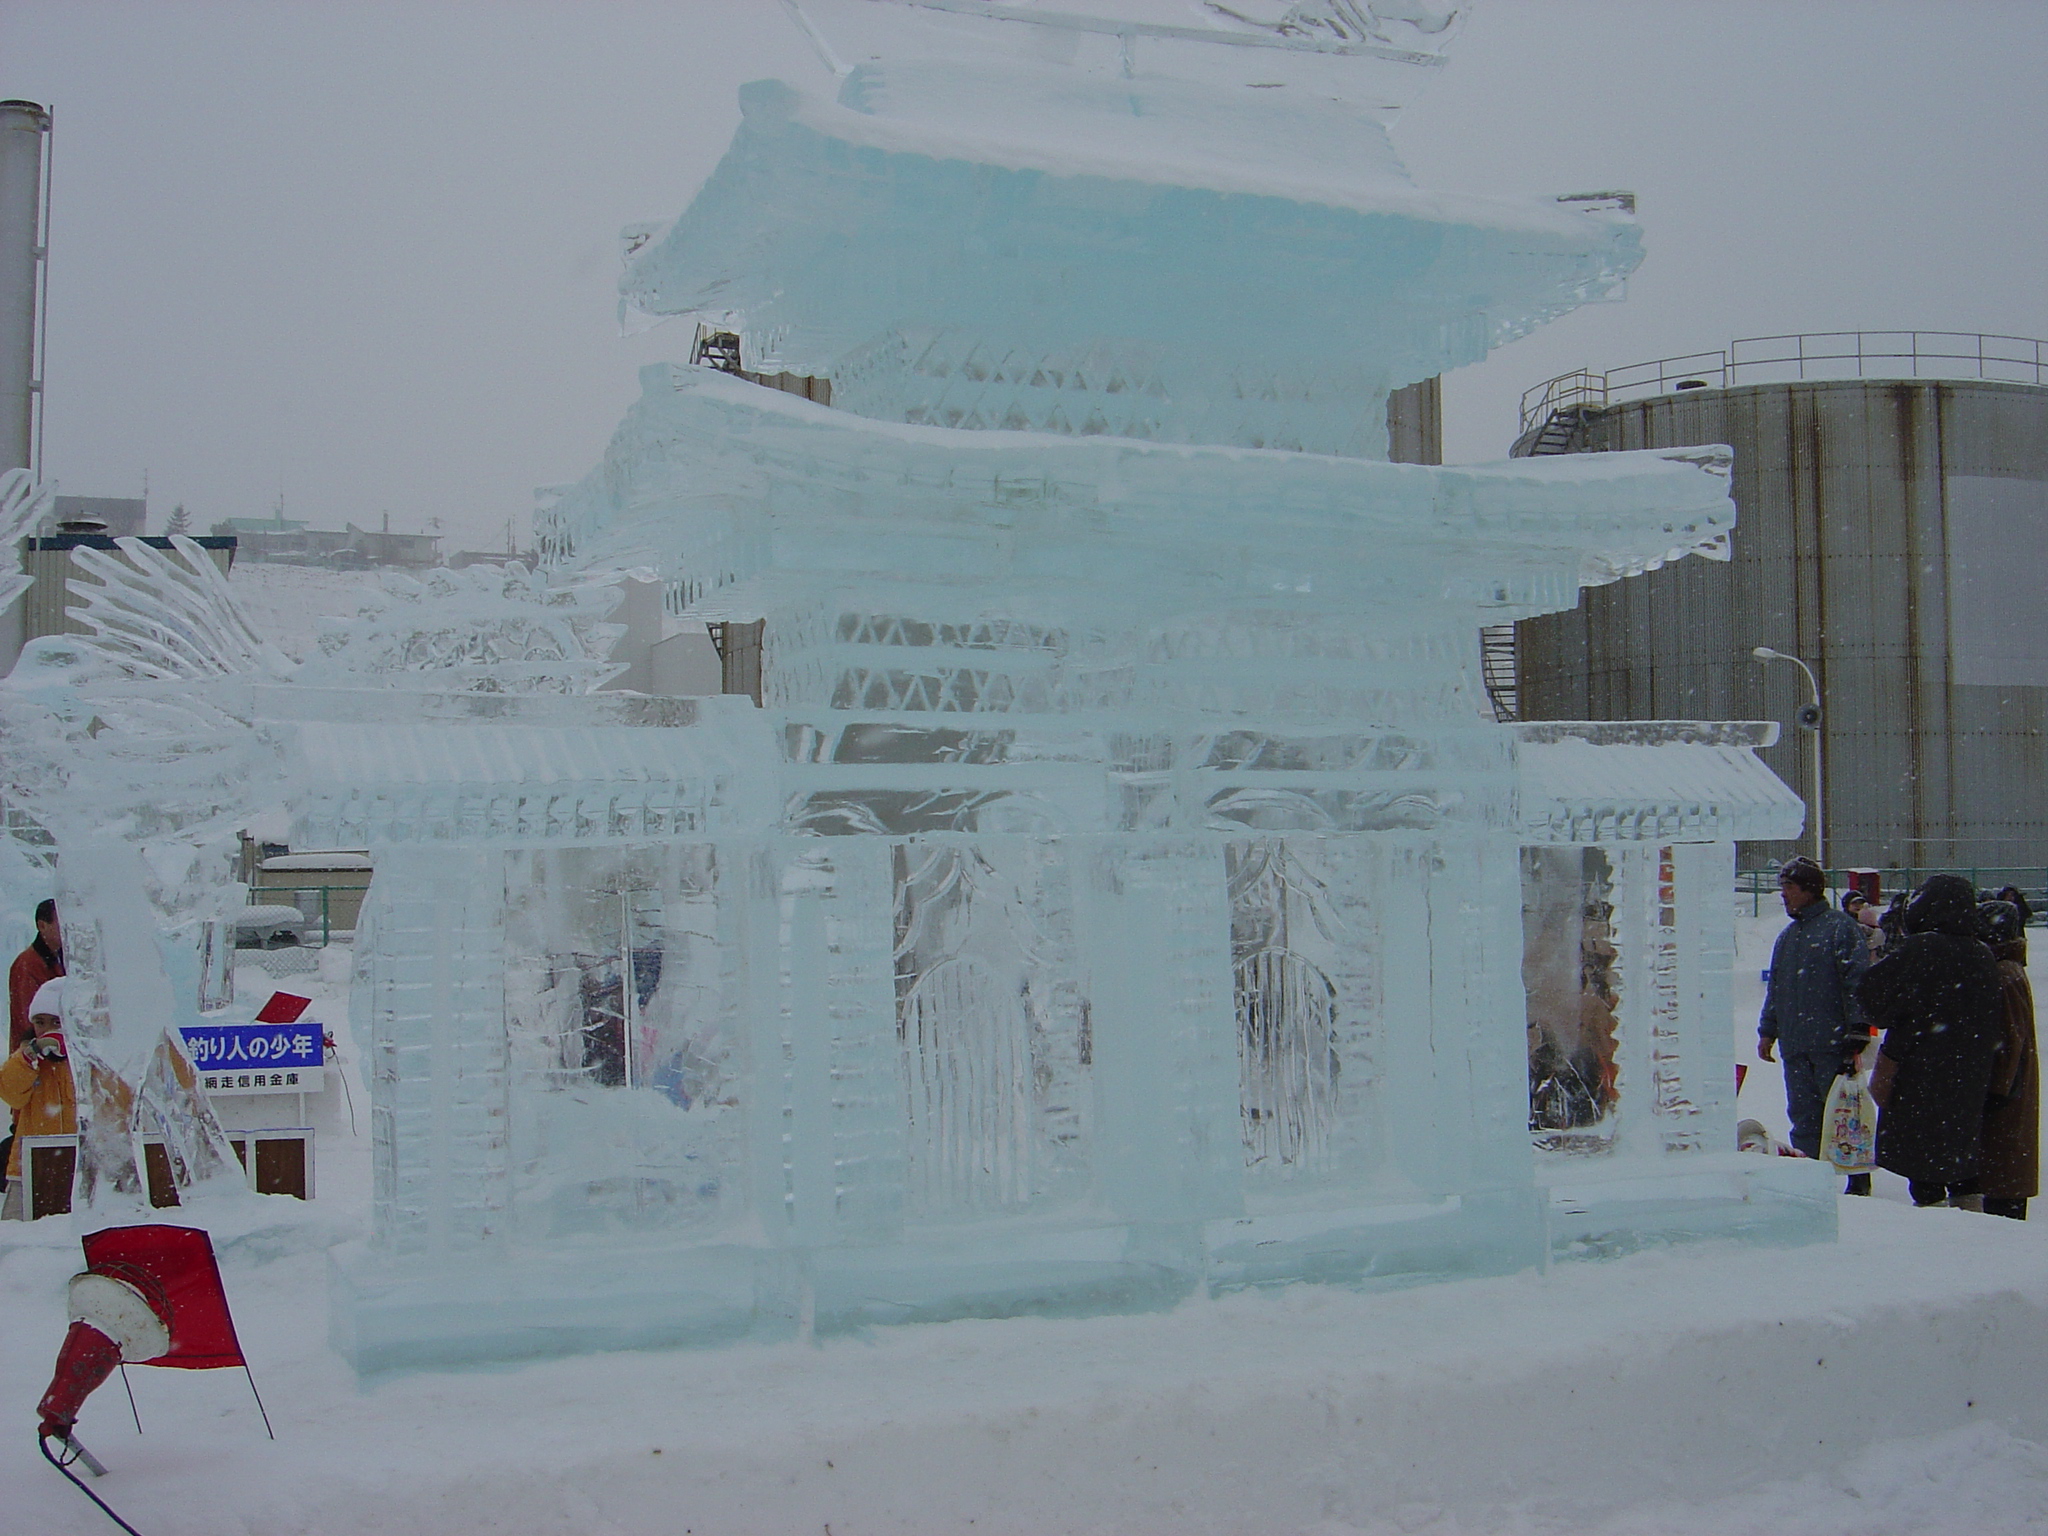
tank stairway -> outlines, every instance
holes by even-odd
[[[1589,408],[1582,406],[1560,406],[1550,411],[1540,425],[1517,439],[1509,453],[1512,458],[1546,456],[1581,451]]]
[[[1515,625],[1508,623],[1481,628],[1482,681],[1496,720],[1505,723],[1520,719],[1519,709]],[[1560,405],[1550,410],[1540,425],[1524,433],[1511,448],[1510,457],[1517,458],[1557,455],[1583,451],[1588,417],[1597,408],[1584,405]]]
[[[1480,635],[1481,645],[1482,680],[1496,720],[1504,724],[1519,719],[1516,659],[1515,626],[1511,623],[1481,627]]]

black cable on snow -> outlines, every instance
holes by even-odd
[[[77,1459],[75,1455],[68,1460],[60,1459],[50,1449],[50,1435],[38,1432],[39,1447],[44,1458],[82,1492],[117,1526],[129,1536],[141,1536],[82,1480],[71,1469],[71,1462]]]

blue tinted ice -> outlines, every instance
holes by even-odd
[[[1582,587],[1729,547],[1728,459],[1716,450],[1564,457],[1449,468],[1387,462],[1386,399],[1609,290],[1639,259],[1630,217],[1416,189],[1387,144],[1385,118],[1440,62],[1452,10],[1418,2],[801,0],[831,76],[743,88],[744,120],[721,166],[674,224],[628,232],[627,310],[697,326],[702,364],[653,366],[599,466],[543,517],[552,575],[447,575],[390,589],[294,672],[208,618],[200,684],[173,668],[180,728],[242,754],[244,802],[285,808],[298,846],[369,848],[377,872],[358,935],[352,1024],[373,1071],[376,1241],[337,1272],[336,1338],[363,1367],[949,1318],[1160,1306],[1202,1289],[1306,1279],[1363,1283],[1493,1272],[1710,1231],[1777,1240],[1828,1231],[1833,1205],[1796,1171],[1734,1153],[1728,1008],[1733,840],[1795,832],[1801,807],[1754,757],[1770,727],[1499,722],[1480,683],[1479,628],[1573,606]],[[679,700],[604,692],[622,661],[597,583],[652,571],[669,619],[719,625],[729,696]],[[114,706],[110,632],[37,655],[6,716],[22,731]],[[49,728],[53,763],[110,749]]]

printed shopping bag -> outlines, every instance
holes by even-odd
[[[1825,1106],[1820,1156],[1845,1174],[1871,1172],[1875,1167],[1876,1107],[1861,1076],[1852,1072],[1838,1076],[1830,1090]]]

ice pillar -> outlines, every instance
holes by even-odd
[[[509,1198],[508,1129],[509,1052],[505,1025],[503,853],[494,848],[398,845],[377,851],[377,874],[367,904],[375,940],[365,974],[358,978],[369,1022],[377,1238],[400,1253],[449,1256],[500,1236]]]

